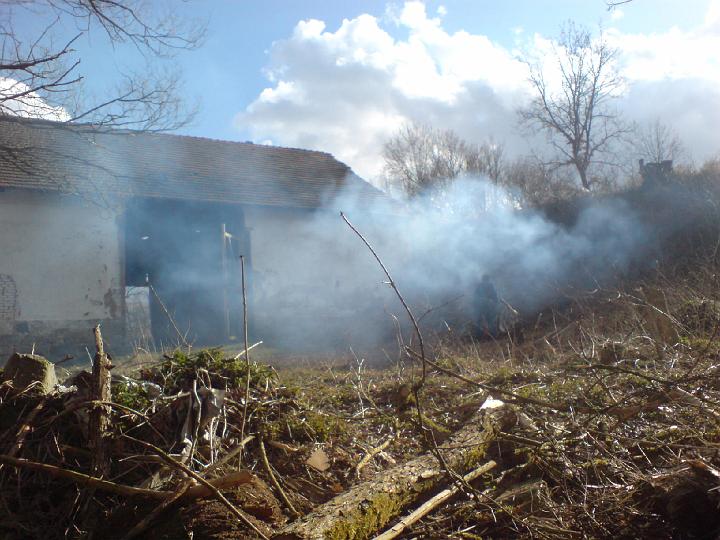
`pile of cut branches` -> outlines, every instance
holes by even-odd
[[[516,422],[512,411],[469,411],[464,418],[471,418],[448,441],[442,465],[423,446],[420,430],[410,404],[396,398],[394,385],[379,387],[366,379],[362,368],[336,376],[333,372],[317,395],[299,386],[309,380],[295,376],[296,386],[283,385],[273,368],[213,349],[191,352],[178,349],[153,368],[128,375],[111,375],[110,359],[105,354],[98,328],[98,348],[92,373],[82,371],[49,391],[35,382],[23,388],[8,376],[0,389],[0,527],[4,538],[253,538],[325,537],[344,538],[369,536],[396,518],[409,505],[446,485],[445,466],[465,473],[475,469],[474,478],[496,466],[484,453],[500,431]],[[446,439],[450,431],[426,415],[425,422]]]

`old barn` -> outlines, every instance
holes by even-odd
[[[343,250],[358,248],[337,239],[339,232],[326,224],[339,222],[334,201],[351,193],[352,199],[369,205],[384,195],[328,153],[164,134],[130,132],[6,117],[0,119],[0,358],[22,348],[57,356],[91,341],[90,327],[100,322],[110,344],[118,349],[127,344],[129,289],[147,298],[154,346],[174,345],[183,339],[198,344],[222,343],[242,335],[240,256],[244,256],[251,307],[252,331],[266,339],[299,337],[311,318],[315,327],[327,306],[314,306],[315,292],[335,289],[340,300],[351,268],[343,267]],[[324,324],[327,331],[337,318],[337,310]]]

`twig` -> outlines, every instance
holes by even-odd
[[[299,517],[301,514],[297,511],[280,484],[273,472],[269,462],[262,437],[258,440],[261,459],[262,462],[270,480],[294,518]]]
[[[566,405],[556,404],[542,400],[521,396],[511,391],[506,390],[477,381],[475,381],[453,371],[443,367],[433,361],[426,359],[427,364],[445,374],[482,389],[489,392],[508,396],[520,403],[530,404],[561,411],[565,411],[570,408]],[[418,353],[406,346],[407,351],[410,353],[410,357],[419,360],[420,356]]]
[[[64,358],[55,362],[52,362],[54,366],[57,366],[64,363],[74,359],[76,357],[67,353]]]
[[[0,455],[0,463],[22,468],[44,472],[55,477],[68,479],[81,485],[125,496],[139,496],[159,499],[163,499],[173,494],[173,492],[162,491],[140,488],[118,484],[71,470],[61,468],[53,465],[31,461],[21,458],[16,458],[6,455]]]
[[[15,442],[8,455],[12,457],[16,456],[22,448],[25,440],[28,434],[31,430],[31,426],[37,416],[43,409],[46,403],[46,398],[42,398],[28,415],[21,426],[18,430],[15,438]]]
[[[96,405],[103,405],[123,411],[130,414],[135,415],[143,419],[148,425],[163,441],[167,443],[167,439],[152,423],[150,417],[139,411],[128,406],[110,401],[92,401],[79,404],[92,406]],[[138,424],[129,429],[141,426],[143,424]]]
[[[137,496],[146,498],[162,500],[175,497],[176,491],[157,490],[142,488],[120,484],[53,465],[31,461],[23,458],[17,458],[0,454],[0,463],[10,465],[15,467],[44,472],[54,477],[67,479],[81,485],[127,497]],[[217,489],[223,489],[251,482],[255,476],[248,471],[242,470],[230,474],[224,477],[208,482],[209,486],[203,485],[192,485],[186,495],[188,499],[202,498],[214,494]]]
[[[355,473],[357,478],[360,478],[360,473],[363,468],[368,464],[373,457],[381,452],[390,445],[394,438],[395,437],[390,437],[378,446],[373,448],[366,452],[364,456],[358,463],[355,468]]]
[[[281,450],[285,452],[294,453],[299,451],[300,449],[292,446],[288,444],[277,441],[269,440],[271,441],[266,441],[268,445],[277,449]]]
[[[430,499],[414,511],[404,517],[395,525],[381,534],[375,537],[374,540],[390,540],[400,535],[406,528],[410,526],[457,494],[461,489],[457,486],[453,486],[442,491]],[[471,482],[492,469],[497,465],[495,461],[490,461],[462,477],[463,481],[467,483]]]
[[[264,540],[268,540],[268,538],[241,510],[236,507],[214,486],[210,482],[182,463],[176,460],[159,448],[152,444],[135,438],[125,434],[124,437],[153,451],[167,463],[173,467],[177,468],[203,485],[223,504],[228,508],[233,515],[259,535]]]
[[[416,318],[398,288],[387,268],[377,253],[368,241],[348,219],[343,212],[339,212],[341,217],[351,229],[362,241],[370,251],[382,269],[386,276],[390,285],[407,313],[411,321],[416,334],[418,338],[418,343],[420,350],[420,359],[422,366],[422,374],[420,382],[414,384],[412,389],[415,400],[415,406],[417,413],[418,422],[422,432],[430,445],[434,454],[440,465],[450,478],[457,482],[462,482],[462,477],[450,468],[442,454],[439,450],[433,431],[425,426],[422,410],[422,403],[420,397],[420,392],[425,383],[427,371],[427,361],[423,337]],[[471,489],[467,483],[464,483],[466,487]]]
[[[223,457],[210,466],[203,471],[206,476],[211,472],[223,466],[240,453],[247,444],[254,439],[254,436],[247,436],[231,450],[226,453]]]
[[[575,367],[578,371],[587,370],[603,370],[617,372],[635,376],[646,380],[649,382],[656,382],[664,385],[671,386],[678,384],[678,381],[652,376],[640,371],[615,365],[603,364],[592,364],[588,365]]]
[[[245,349],[233,357],[233,360],[236,360],[243,356],[247,354],[247,352],[262,344],[263,344],[263,341],[261,340],[248,347],[247,346],[247,351]]]
[[[514,434],[500,431],[497,438],[527,445],[534,447],[539,447],[543,445],[543,442],[532,439]]]
[[[419,318],[418,316],[418,322],[422,321],[426,316],[435,311],[456,302],[464,297],[464,295],[458,295],[441,304],[429,307]]]
[[[193,430],[192,439],[188,456],[188,462],[192,465],[194,456],[198,446],[200,434],[200,425],[202,417],[202,411],[203,403],[197,391],[197,382],[198,372],[196,370],[192,385],[192,389],[190,399],[190,405],[188,411],[188,418],[189,418],[194,409],[195,415],[193,425]]]
[[[425,359],[425,354],[424,341],[417,320],[400,292],[395,282],[384,264],[377,253],[368,241],[348,219],[342,211],[340,215],[353,232],[358,236],[370,251],[382,269],[388,279],[388,283],[392,288],[396,294],[408,315],[412,323],[418,339],[421,357]],[[420,386],[424,385],[426,374],[426,366],[423,362],[422,369],[422,377]]]
[[[151,523],[171,506],[185,496],[192,484],[192,480],[187,479],[177,490],[173,496],[167,498],[163,501],[138,523],[124,536],[122,540],[131,540],[137,537],[147,530]]]
[[[86,407],[106,406],[130,413],[138,416],[144,419],[153,431],[167,443],[165,436],[156,428],[152,424],[149,417],[141,412],[121,404],[109,401],[94,401],[70,401],[64,410],[51,417],[42,424],[44,428],[55,422],[61,418],[79,409]],[[139,424],[130,428],[138,427],[143,424]],[[178,396],[172,396],[172,399],[177,399]]]
[[[147,283],[150,290],[153,294],[155,298],[158,302],[162,310],[168,319],[180,339],[185,347],[189,350],[190,346],[187,341],[185,337],[179,329],[170,313],[156,291],[153,285],[148,281]]]

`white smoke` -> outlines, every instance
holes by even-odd
[[[613,283],[639,259],[651,261],[653,243],[641,215],[622,197],[594,200],[565,227],[534,211],[520,210],[514,203],[515,198],[486,179],[473,177],[456,180],[445,190],[403,203],[389,199],[371,204],[351,191],[329,201],[326,209],[316,212],[313,220],[293,233],[294,245],[300,254],[291,253],[276,267],[270,295],[259,300],[260,309],[269,314],[288,314],[273,320],[272,315],[264,321],[264,329],[281,329],[279,339],[287,339],[293,347],[331,344],[340,348],[382,345],[393,339],[397,321],[406,320],[401,306],[372,254],[340,217],[341,210],[362,233],[380,256],[409,304],[418,316],[433,310],[423,323],[431,330],[442,330],[446,324],[462,332],[474,319],[473,293],[484,273],[490,275],[502,297],[528,315],[557,302],[568,287],[595,287],[599,283]]]

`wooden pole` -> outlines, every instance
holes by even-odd
[[[246,381],[241,430],[241,440],[244,439],[247,416],[248,405],[250,394],[251,362],[250,364],[248,341],[248,318],[247,299],[245,273],[245,262],[244,255],[240,255],[241,279],[242,292],[243,310],[243,328],[244,346],[246,366]]]
[[[225,328],[225,339],[229,340],[231,335],[230,326],[230,316],[228,294],[228,279],[227,256],[227,235],[226,224],[222,223],[221,227],[222,239],[221,249],[222,275],[223,281],[222,285],[223,303],[224,322]]]

